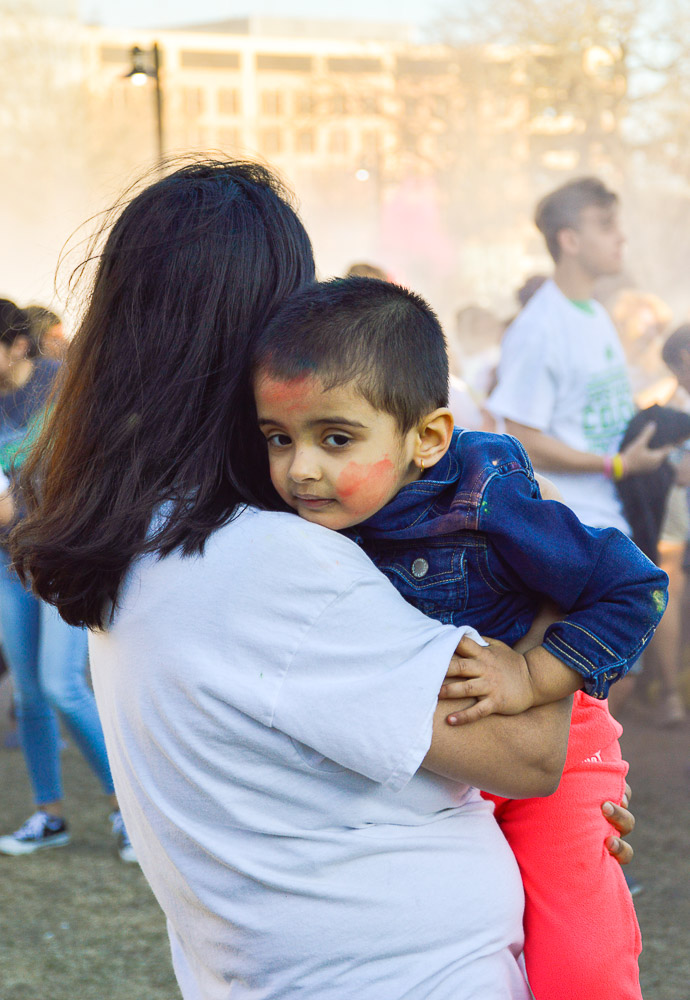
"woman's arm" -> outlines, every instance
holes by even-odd
[[[422,764],[426,769],[449,778],[470,784],[496,794],[513,798],[526,798],[550,795],[557,789],[565,762],[572,704],[572,698],[531,709],[519,715],[511,716],[492,715],[462,727],[449,726],[446,720],[449,713],[467,707],[471,700],[440,701],[435,711],[431,746]]]
[[[606,850],[622,865],[629,864],[633,857],[633,848],[623,838],[633,831],[636,819],[628,807],[632,792],[630,786],[626,783],[625,793],[621,803],[606,802],[601,805],[602,813],[621,836],[610,835],[605,841]],[[544,602],[537,614],[528,633],[513,646],[516,651],[523,652],[540,644],[546,629],[552,622],[558,620],[562,613],[553,602]],[[442,691],[452,690],[452,683],[445,682]],[[439,703],[448,705],[448,694],[443,694],[444,701]],[[558,499],[558,496],[552,496],[548,499]],[[549,480],[542,480],[550,486]],[[464,705],[473,699],[463,701]],[[544,493],[543,485],[541,481],[542,493]]]
[[[617,838],[614,834],[606,839],[605,845],[609,853],[622,865],[630,863],[633,858],[633,848],[623,838],[633,831],[635,824],[635,819],[628,807],[632,792],[631,787],[626,783],[624,796],[621,804],[606,801],[602,806],[602,811],[608,821],[618,832],[621,836]]]

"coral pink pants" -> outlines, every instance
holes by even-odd
[[[481,793],[495,803],[495,815],[518,861],[525,889],[525,958],[530,985],[537,1000],[641,1000],[638,967],[641,938],[632,900],[619,863],[607,853],[604,841],[614,831],[601,812],[603,801],[621,802],[628,765],[622,759],[618,738],[623,730],[610,715],[606,702],[597,701],[579,692],[575,696],[566,764],[558,791],[547,798],[512,800]]]

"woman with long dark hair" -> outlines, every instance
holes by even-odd
[[[488,807],[469,784],[509,795],[548,794],[557,783],[565,752],[570,711],[562,703],[453,730],[436,698],[464,630],[438,625],[406,604],[353,542],[277,509],[256,425],[247,369],[252,339],[282,299],[314,278],[310,241],[285,194],[267,169],[248,163],[201,163],[181,168],[138,194],[116,220],[102,251],[87,311],[68,355],[66,377],[22,480],[28,514],[14,534],[13,549],[19,573],[72,624],[89,626],[93,680],[121,803],[142,868],[166,914],[176,972],[185,1000],[247,997],[382,1000],[492,996],[526,1000],[529,994],[520,963],[522,900],[519,873]]]

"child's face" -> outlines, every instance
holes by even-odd
[[[260,428],[267,439],[271,479],[281,498],[305,519],[338,531],[360,523],[381,509],[404,485],[419,478],[420,472],[414,461],[416,428],[403,435],[393,416],[375,409],[358,393],[352,383],[326,390],[318,377],[313,374],[287,381],[261,372],[255,382],[255,396]]]

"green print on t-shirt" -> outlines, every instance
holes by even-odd
[[[585,400],[583,410],[583,433],[587,443],[587,451],[604,454],[615,451],[628,423],[634,412],[634,405],[626,370],[622,365],[590,380],[585,387]]]

